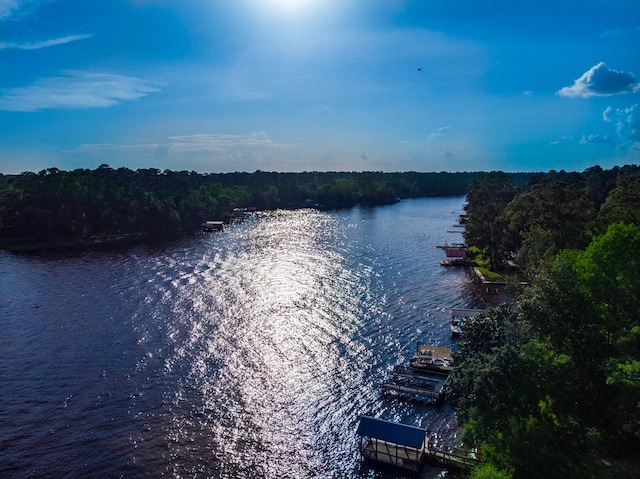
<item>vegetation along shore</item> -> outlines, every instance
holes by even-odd
[[[605,170],[597,166],[581,172],[513,173],[379,173],[271,173],[267,172],[216,174],[102,167],[92,170],[61,171],[53,168],[39,172],[0,176],[0,244],[5,250],[145,239],[194,233],[205,220],[230,220],[235,208],[349,207],[356,204],[381,205],[405,197],[466,195],[464,240],[491,272],[504,274],[516,294],[513,303],[490,308],[466,321],[455,356],[456,371],[447,387],[462,430],[464,443],[477,448],[481,462],[471,473],[472,479],[491,478],[531,479],[538,478],[640,478],[640,204],[640,166],[632,165]]]
[[[492,172],[472,185],[467,196],[465,240],[482,252],[493,269],[512,277],[511,286],[520,290],[514,303],[491,308],[465,322],[458,352],[454,355],[456,372],[449,384],[449,394],[463,429],[463,441],[478,448],[483,462],[471,473],[473,479],[488,478],[640,478],[640,275],[640,167],[629,166],[607,170],[595,167],[580,173],[552,172],[532,176],[526,185],[515,186],[507,174]]]
[[[332,172],[279,173],[258,171],[251,173],[203,174],[194,172],[147,169],[112,168],[107,165],[102,165],[95,170],[81,169],[66,172],[52,167],[36,173],[28,172],[17,175],[0,175],[0,248],[13,250],[78,245],[90,245],[192,234],[207,220],[230,220],[235,208],[269,209],[314,206],[328,208],[350,207],[356,204],[378,205],[396,201],[400,198],[465,195],[471,182],[484,176],[483,172],[459,173],[430,173]],[[517,173],[509,175],[518,184],[525,182],[531,174]]]

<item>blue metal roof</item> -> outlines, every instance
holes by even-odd
[[[402,424],[366,416],[362,416],[356,433],[361,436],[366,436],[382,440],[396,444],[416,448],[421,448],[425,440],[426,430],[418,427]]]

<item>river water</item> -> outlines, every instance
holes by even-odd
[[[356,431],[359,415],[366,414],[420,426],[437,433],[443,448],[456,441],[456,420],[449,406],[434,407],[381,396],[381,384],[396,364],[407,362],[419,341],[456,348],[449,334],[450,307],[478,307],[474,284],[465,270],[439,266],[444,254],[437,244],[462,240],[456,233],[448,233],[463,208],[464,198],[408,199],[390,206],[332,211],[309,210],[258,212],[217,232],[158,244],[100,250],[18,254],[0,253],[0,476],[5,478],[180,477],[242,478],[354,478],[390,476],[360,463]],[[422,477],[445,477],[445,470],[428,465]]]

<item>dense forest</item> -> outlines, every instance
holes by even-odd
[[[605,171],[597,166],[580,173],[552,172],[532,176],[526,185],[516,186],[504,173],[492,172],[472,184],[467,197],[466,241],[479,247],[498,270],[508,263],[518,265],[525,282],[514,303],[491,308],[466,323],[456,356],[457,368],[450,385],[452,402],[463,427],[463,440],[478,447],[484,461],[472,474],[473,479],[488,478],[532,479],[537,478],[640,478],[640,269],[640,166],[628,166]]]
[[[399,198],[464,195],[473,181],[482,177],[486,173],[430,173],[332,172],[279,173],[258,171],[251,173],[203,174],[194,172],[151,169],[133,170],[102,165],[95,170],[81,169],[66,172],[52,167],[36,173],[26,172],[19,175],[0,175],[0,247],[13,249],[25,247],[82,244],[128,239],[178,235],[196,232],[205,220],[229,220],[235,208],[267,209],[312,206],[328,208],[347,207],[357,204],[379,205],[395,201]],[[520,173],[507,175],[517,184],[524,184],[531,174]]]

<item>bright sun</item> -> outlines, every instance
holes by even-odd
[[[283,19],[283,17],[297,22],[314,18],[316,16],[322,17],[322,13],[327,10],[326,6],[335,4],[332,0],[254,0],[253,4],[257,6],[259,12],[267,17]]]
[[[273,5],[280,8],[284,8],[288,9],[295,10],[299,9],[310,3],[313,0],[269,0]]]

